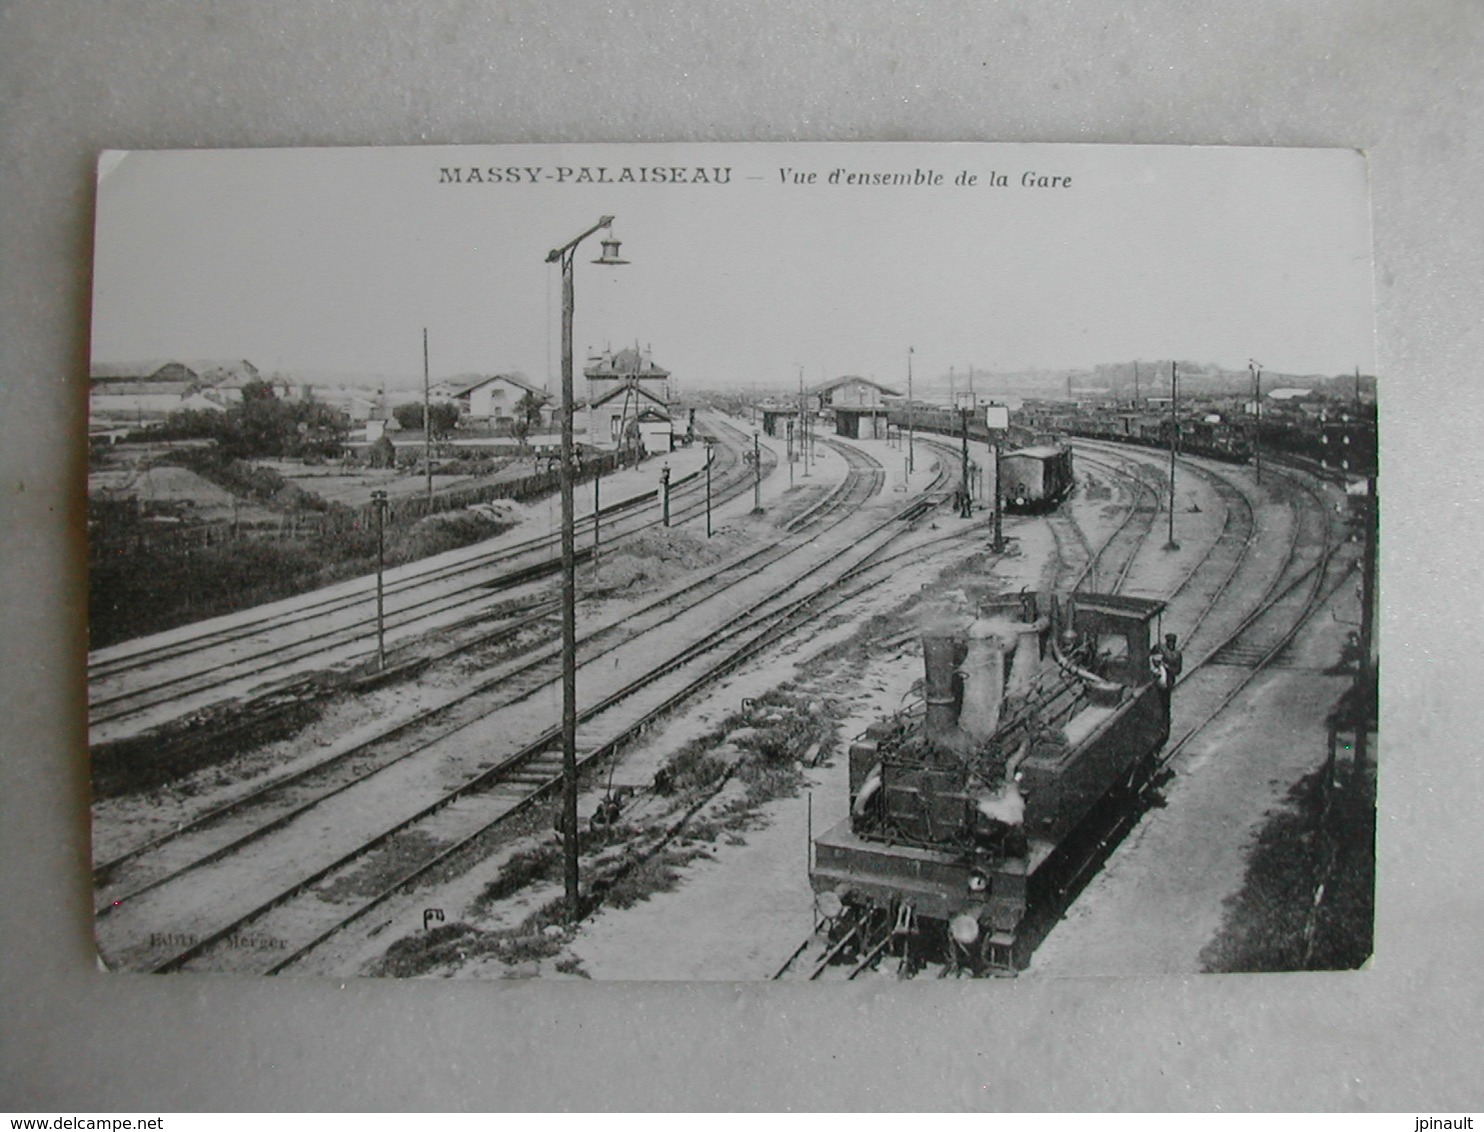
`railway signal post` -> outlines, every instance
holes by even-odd
[[[997,554],[1003,553],[1005,546],[1003,534],[1003,498],[1000,460],[1003,436],[1009,431],[1009,410],[1007,406],[992,404],[985,408],[985,420],[992,448],[994,473],[993,496],[993,532],[992,551]]]
[[[968,519],[972,517],[972,497],[970,487],[970,461],[968,439],[968,426],[972,405],[970,401],[964,399],[958,407],[961,442],[961,482],[959,498],[959,510],[961,518]]]
[[[609,235],[601,241],[603,254],[595,263],[614,266],[627,263],[618,257],[619,241],[610,235],[614,217],[608,215],[566,244],[549,252],[546,263],[560,263],[562,275],[562,363],[560,492],[561,504],[561,614],[563,798],[562,817],[565,892],[568,918],[574,921],[581,916],[577,806],[577,770],[576,641],[575,516],[573,461],[573,422],[574,403],[573,358],[574,266],[576,247],[599,230],[609,229]]]

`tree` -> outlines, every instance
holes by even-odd
[[[450,401],[432,403],[430,410],[431,430],[434,438],[445,438],[456,430],[460,414],[459,405]],[[397,406],[393,409],[393,416],[405,431],[419,433],[423,431],[423,406],[419,401]]]
[[[515,415],[510,429],[522,446],[526,444],[530,433],[539,426],[545,398],[527,390],[521,397],[515,406]]]
[[[171,438],[212,437],[229,456],[244,459],[267,456],[334,455],[339,451],[350,425],[344,413],[319,402],[292,402],[281,400],[268,383],[255,381],[244,384],[242,400],[221,412],[187,410],[170,414],[161,430]]]

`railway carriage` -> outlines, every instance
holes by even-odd
[[[1127,808],[1152,773],[1169,732],[1169,684],[1150,639],[1163,602],[1110,595],[1040,596],[1028,593],[993,601],[971,622],[924,633],[925,703],[873,725],[849,752],[850,816],[816,839],[810,879],[829,955],[898,951],[904,963],[932,959],[975,974],[1011,973],[1025,961],[1025,920],[1094,815],[1110,804]]]
[[[1042,445],[1017,450],[1001,457],[999,469],[1003,485],[1002,498],[1005,509],[1012,512],[1033,513],[1045,511],[1055,507],[1069,494],[1075,484],[1072,454],[1069,448],[1058,445]]]

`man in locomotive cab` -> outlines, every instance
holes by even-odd
[[[1152,667],[1156,668],[1157,682],[1167,702],[1170,697],[1171,692],[1183,669],[1183,655],[1179,648],[1176,634],[1171,633],[1164,635],[1163,644],[1155,648],[1151,655]]]

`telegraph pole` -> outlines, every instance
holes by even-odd
[[[915,471],[915,412],[913,396],[912,356],[914,352],[913,347],[909,346],[908,357],[908,455],[907,467],[909,475]]]
[[[968,437],[969,408],[960,408],[962,462],[961,483],[962,481],[961,518],[972,518],[972,506],[969,481],[970,477],[970,467]]]
[[[1176,455],[1178,428],[1177,406],[1178,390],[1177,363],[1172,361],[1171,366],[1171,389],[1169,499],[1169,526],[1168,541],[1163,549],[1177,552],[1180,548],[1175,539],[1174,524],[1174,515],[1176,503],[1175,489]]]
[[[800,435],[799,439],[803,468],[803,477],[809,477],[809,467],[808,434],[807,419],[805,415],[805,399],[803,373],[803,367],[799,365],[799,407],[798,411]]]
[[[753,455],[754,477],[754,511],[761,511],[760,486],[760,466],[759,433],[754,431]]]
[[[706,530],[708,539],[713,536],[712,517],[712,472],[713,450],[712,442],[709,438],[705,443],[706,453]]]
[[[423,404],[425,452],[425,462],[427,482],[427,495],[430,505],[433,497],[433,475],[431,453],[431,443],[432,435],[430,411],[430,388],[428,342],[428,332],[425,326],[423,330],[424,400]]]
[[[1249,368],[1253,375],[1254,420],[1253,441],[1255,476],[1257,484],[1261,482],[1261,401],[1260,380],[1262,369],[1261,364],[1249,359]]]
[[[376,490],[371,494],[376,517],[377,544],[376,605],[377,666],[378,672],[385,669],[384,613],[384,532],[385,514],[388,504],[386,490]]]
[[[1365,536],[1362,566],[1361,622],[1355,689],[1352,697],[1356,710],[1354,770],[1357,785],[1368,760],[1368,735],[1372,698],[1375,687],[1371,665],[1374,629],[1374,610],[1377,537],[1379,522],[1379,502],[1377,494],[1377,477],[1373,474],[1367,478],[1367,502]]]

